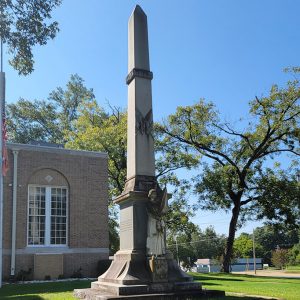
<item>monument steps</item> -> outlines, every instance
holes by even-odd
[[[201,283],[197,282],[160,282],[152,283],[149,285],[145,284],[131,285],[127,285],[108,282],[101,282],[97,281],[91,283],[91,288],[95,291],[106,293],[111,293],[118,296],[123,295],[129,295],[151,293],[171,292],[186,291],[197,291],[201,290]]]
[[[225,291],[207,290],[204,289],[200,290],[192,290],[180,291],[169,293],[165,292],[161,293],[149,293],[145,294],[125,295],[118,295],[107,293],[102,292],[99,295],[99,290],[95,290],[90,288],[91,289],[82,289],[74,290],[74,296],[80,299],[91,300],[119,300],[123,299],[134,300],[142,299],[149,300],[197,300],[206,299],[210,297],[225,297]]]
[[[140,285],[142,284],[136,285],[126,285],[113,283],[107,282],[92,282],[91,284],[91,288],[98,291],[99,294],[99,291],[106,293],[106,292],[111,293],[115,295],[124,295],[137,294],[141,294],[149,292],[149,286],[147,285]]]

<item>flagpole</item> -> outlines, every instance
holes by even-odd
[[[1,42],[1,50],[0,48],[1,56],[1,60],[0,65],[1,63],[0,82],[0,135],[0,289],[2,286],[2,280],[3,260],[3,174],[2,170],[3,164],[3,157],[2,153],[3,141],[3,115],[5,99],[5,74],[3,71],[3,42],[1,37],[0,36]]]

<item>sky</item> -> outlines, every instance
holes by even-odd
[[[256,96],[260,97],[267,94],[272,84],[282,85],[292,77],[282,72],[285,67],[300,65],[300,1],[290,0],[226,0],[146,0],[142,1],[120,0],[63,0],[63,4],[53,12],[53,19],[59,22],[60,31],[55,39],[44,46],[34,48],[35,71],[27,77],[21,76],[6,63],[9,57],[4,55],[4,70],[7,74],[6,99],[8,103],[15,102],[21,97],[30,100],[47,98],[50,92],[59,86],[64,87],[71,75],[76,73],[84,79],[87,87],[93,88],[98,103],[105,106],[108,100],[112,106],[127,108],[127,87],[125,83],[127,72],[127,21],[136,4],[140,5],[148,16],[148,22],[151,70],[154,75],[152,83],[154,121],[160,121],[175,111],[177,106],[192,105],[202,98],[213,102],[226,120],[234,122],[248,113],[248,102]],[[199,211],[193,221],[203,229],[211,224],[218,233],[227,233],[230,216],[221,212],[214,214]],[[260,223],[248,223],[241,231],[249,232]]]

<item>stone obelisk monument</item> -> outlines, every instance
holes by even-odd
[[[164,215],[167,210],[167,202],[170,195],[159,187],[155,174],[154,144],[153,137],[153,120],[151,82],[153,75],[150,69],[148,40],[147,17],[140,7],[136,6],[129,20],[128,29],[128,74],[126,81],[128,88],[128,134],[127,157],[127,178],[124,189],[121,195],[115,199],[115,203],[120,204],[120,250],[115,254],[114,259],[109,269],[91,284],[91,289],[75,290],[74,295],[82,299],[109,299],[133,297],[135,299],[148,296],[152,299],[162,299],[166,296],[176,299],[190,298],[199,294],[203,295],[201,284],[192,281],[192,277],[181,271],[171,253],[166,249],[165,238]]]

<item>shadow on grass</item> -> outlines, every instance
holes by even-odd
[[[204,287],[209,286],[217,286],[220,284],[210,282],[206,282],[206,281],[201,280],[198,282],[204,283],[202,284],[206,286]]]
[[[243,279],[237,278],[232,278],[216,276],[214,275],[215,276],[210,276],[200,275],[195,273],[191,273],[192,277],[193,275],[194,280],[205,281],[213,280],[217,280],[219,279],[223,281],[244,281]]]
[[[90,287],[91,281],[86,280],[82,281],[74,281],[52,282],[47,283],[13,284],[8,284],[3,286],[0,290],[0,299],[10,299],[35,300],[39,300],[44,299],[37,294],[48,293],[70,292],[75,289],[86,288]]]
[[[243,297],[237,296],[225,296],[223,297],[211,297],[207,298],[205,297],[197,298],[200,300],[266,300],[262,298],[257,298],[242,296]],[[19,300],[17,299],[24,300],[44,300],[44,298],[40,296],[36,295],[18,295],[14,296],[5,296],[2,298],[1,296],[1,300]],[[194,300],[198,300],[196,299],[194,299]]]
[[[242,296],[227,296],[223,297],[211,298],[206,298],[205,300],[265,300],[265,298],[252,297]],[[203,297],[202,300],[204,300],[204,299]]]
[[[4,300],[20,300],[18,299],[23,300],[44,300],[44,298],[40,296],[36,295],[17,295],[15,296],[1,296],[1,299]]]
[[[243,274],[235,274],[215,273],[210,275],[206,274],[192,273],[188,273],[192,276],[193,276],[194,280],[206,282],[208,281],[215,280],[227,281],[238,282],[247,281],[250,279],[251,282],[260,282],[268,280],[268,281],[276,283],[278,282],[282,283],[283,282],[288,282],[291,280],[299,280],[300,282],[300,278],[296,278],[290,277],[291,278],[278,277],[266,276],[262,276]]]

